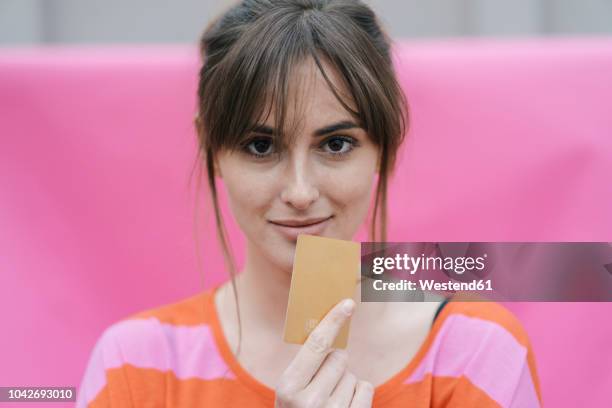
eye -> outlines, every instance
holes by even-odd
[[[355,138],[343,136],[334,136],[329,138],[324,142],[323,141],[323,146],[328,146],[330,150],[324,149],[325,152],[335,157],[339,157],[344,156],[350,153],[355,147],[359,145],[358,141]]]
[[[266,137],[256,137],[251,139],[243,144],[243,150],[248,154],[259,159],[262,159],[270,156],[274,151],[273,146],[273,142],[272,138]]]

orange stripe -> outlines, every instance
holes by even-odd
[[[156,369],[140,368],[126,364],[120,367],[107,370],[107,384],[90,404],[87,408],[130,407],[154,407],[163,406],[171,408],[176,407],[208,406],[213,407],[235,406],[246,407],[270,407],[269,403],[264,402],[261,397],[254,393],[237,381],[224,379],[204,380],[195,378],[189,379],[179,379],[170,371],[163,372]]]
[[[500,408],[500,405],[481,389],[473,384],[466,377],[434,377],[430,374],[426,374],[421,381],[415,383],[401,384],[397,390],[391,395],[386,395],[383,399],[378,398],[375,394],[372,408],[394,408],[417,407],[446,408],[461,407]]]
[[[233,380],[223,380],[179,379],[171,372],[162,372],[158,370],[138,368],[127,364],[122,367],[108,370],[107,375],[108,383],[87,407],[92,408],[156,406],[177,407],[206,406],[216,407],[233,406],[261,408],[272,407],[273,403],[264,400],[237,381]],[[428,373],[421,382],[401,385],[394,396],[381,401],[375,395],[372,408],[397,408],[409,406],[426,406],[434,408],[464,407],[473,406],[481,408],[500,408],[498,404],[485,393],[464,377],[433,377]],[[125,386],[129,383],[130,387]]]

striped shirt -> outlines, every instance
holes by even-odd
[[[189,298],[132,315],[109,326],[98,339],[90,356],[77,396],[77,407],[244,407],[274,407],[274,390],[253,377],[239,364],[223,334],[214,301],[216,286]],[[437,316],[425,340],[411,360],[389,380],[375,388],[373,407],[387,408],[398,407],[541,407],[541,396],[534,355],[526,332],[516,317],[500,303],[491,302],[452,301],[447,303]]]

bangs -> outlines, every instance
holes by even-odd
[[[200,91],[201,101],[200,112],[203,118],[206,137],[207,150],[214,152],[225,149],[236,150],[255,126],[262,125],[274,112],[273,139],[282,145],[293,144],[299,119],[287,124],[287,111],[291,103],[296,104],[302,91],[302,83],[294,74],[297,66],[312,59],[338,101],[365,130],[373,141],[380,146],[391,134],[401,132],[398,120],[398,106],[394,103],[393,84],[386,83],[385,77],[394,79],[394,75],[383,72],[390,63],[388,55],[381,55],[361,31],[350,27],[353,23],[344,16],[317,10],[297,10],[291,7],[278,7],[262,15],[245,27],[224,55],[215,54],[211,49],[206,50],[205,63],[201,72]],[[323,65],[335,70],[342,83],[335,85]],[[212,34],[207,43],[214,46],[216,40]],[[206,69],[209,62],[214,62],[214,70]],[[296,87],[293,91],[294,99],[290,95],[290,87]]]
[[[251,116],[242,118],[245,122],[240,128],[245,129],[243,133],[237,133],[228,147],[233,150],[252,132],[257,133],[258,129],[264,128],[267,135],[270,126],[272,129],[272,136],[275,142],[282,146],[287,146],[293,144],[297,134],[296,130],[301,126],[304,118],[302,105],[308,97],[308,93],[314,82],[315,70],[320,73],[337,100],[342,106],[359,124],[362,120],[362,116],[351,106],[355,103],[347,93],[348,89],[346,83],[343,82],[339,85],[330,79],[330,64],[328,58],[317,54],[314,49],[307,49],[306,52],[290,56],[287,63],[282,63],[270,70],[261,72],[262,77],[252,79],[263,84],[263,90],[260,94],[249,96],[253,102],[254,108]],[[302,64],[311,64],[312,69],[305,72],[299,69]],[[265,125],[272,114],[275,119],[269,127]],[[289,117],[288,112],[292,110],[294,114]]]

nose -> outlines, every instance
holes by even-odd
[[[319,198],[319,191],[317,187],[309,164],[306,157],[296,157],[290,161],[289,168],[286,173],[286,181],[281,194],[281,200],[285,203],[294,207],[299,210],[305,210],[314,202]]]

